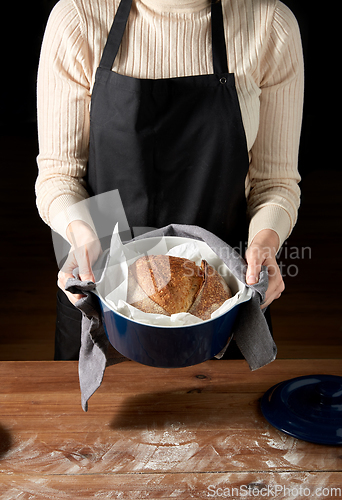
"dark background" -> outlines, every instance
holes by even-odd
[[[53,354],[55,303],[54,289],[58,269],[54,257],[50,231],[40,218],[36,209],[34,186],[37,174],[36,158],[38,151],[36,127],[36,78],[41,44],[47,19],[57,0],[37,0],[29,2],[12,2],[3,18],[2,43],[3,76],[1,80],[0,120],[1,188],[1,225],[4,243],[1,247],[0,265],[3,284],[1,291],[1,308],[3,323],[0,333],[0,359],[51,359]],[[340,72],[334,62],[340,59],[332,39],[333,26],[322,8],[316,12],[318,7],[308,0],[284,0],[296,16],[301,30],[305,64],[305,101],[299,160],[299,169],[301,176],[302,201],[297,224],[286,246],[311,247],[312,257],[298,261],[299,275],[286,281],[286,290],[281,299],[272,305],[276,339],[280,355],[284,357],[341,357],[341,296],[338,291],[341,280],[341,265],[339,255],[341,248],[341,161],[337,159],[339,118],[336,114],[338,102],[335,96]]]
[[[36,135],[36,78],[39,55],[45,27],[50,12],[57,0],[37,0],[33,2],[13,2],[8,8],[6,17],[11,25],[2,34],[6,33],[3,45],[6,49],[2,52],[5,59],[3,85],[0,113],[0,129],[1,135],[16,134],[27,134]],[[289,6],[296,16],[301,30],[305,63],[306,83],[304,116],[300,155],[300,171],[303,177],[310,171],[320,166],[317,155],[326,154],[321,135],[325,129],[317,116],[328,113],[326,105],[331,96],[329,87],[322,85],[322,79],[318,79],[322,72],[316,61],[325,64],[323,53],[325,47],[330,50],[328,55],[332,55],[329,45],[328,27],[322,29],[326,21],[312,7],[312,3],[308,0],[284,0],[285,4]],[[309,147],[314,140],[315,148]],[[328,167],[335,169],[336,165],[332,164]]]

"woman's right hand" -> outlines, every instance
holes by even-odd
[[[92,269],[93,264],[95,263],[102,253],[101,244],[96,234],[89,225],[82,221],[77,220],[70,223],[67,229],[67,236],[71,244],[71,247],[67,259],[58,274],[58,279],[57,284],[66,294],[73,305],[84,295],[80,294],[73,294],[65,290],[66,283],[69,278],[74,278],[73,270],[77,267],[79,271],[78,273],[81,281],[90,281],[95,282],[95,278]]]

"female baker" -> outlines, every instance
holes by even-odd
[[[297,165],[303,98],[303,65],[300,34],[295,18],[286,6],[278,0],[221,0],[172,0],[60,0],[51,13],[43,42],[38,76],[39,174],[36,186],[38,208],[42,219],[72,244],[69,256],[58,276],[59,284],[55,359],[74,359],[78,354],[80,312],[72,305],[79,297],[63,290],[74,268],[78,267],[81,280],[94,280],[92,266],[102,251],[91,221],[74,205],[87,197],[118,189],[130,227],[161,227],[170,223],[193,224],[208,229],[235,248],[247,241],[247,283],[256,283],[262,264],[268,267],[270,278],[264,308],[280,295],[285,286],[275,258],[278,250],[290,233],[296,221],[300,195]]]

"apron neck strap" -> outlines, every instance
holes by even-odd
[[[100,67],[106,69],[111,70],[116,56],[118,52],[126,26],[132,4],[132,0],[121,0],[105,45],[100,63]],[[212,0],[211,5],[212,46],[213,64],[214,74],[228,73],[227,57],[223,19],[221,0]]]
[[[211,19],[212,41],[213,69],[215,74],[229,73],[228,72],[227,53],[226,48],[225,35],[223,19],[222,7],[221,0],[212,0],[211,5]]]
[[[116,12],[114,20],[105,45],[100,63],[100,67],[106,69],[111,70],[114,63],[115,58],[118,52],[122,39],[126,26],[132,4],[132,0],[121,0],[121,1]]]

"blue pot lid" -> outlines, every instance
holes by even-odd
[[[329,445],[342,445],[342,377],[329,375],[312,375],[294,378],[280,383],[270,388],[263,396],[261,400],[261,409],[264,416],[269,423],[279,430],[296,438],[315,443]]]

